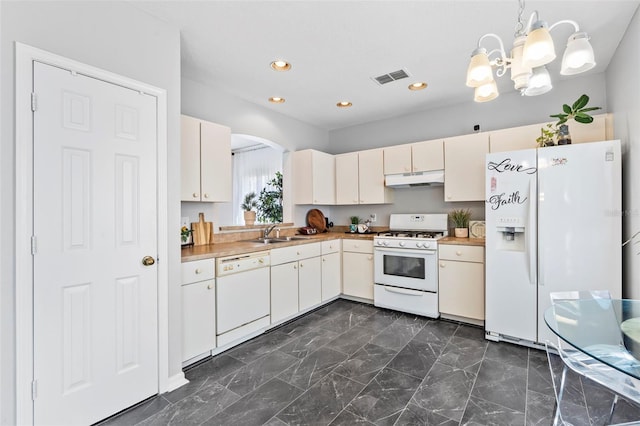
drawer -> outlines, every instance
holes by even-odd
[[[374,287],[374,304],[375,306],[435,318],[439,317],[438,302],[438,293],[433,293],[404,289],[376,284]]]
[[[337,239],[335,240],[330,240],[321,242],[321,251],[323,255],[326,254],[335,253],[340,251],[341,247],[341,240]]]
[[[202,260],[181,263],[181,283],[185,284],[208,280],[215,278],[215,259],[206,259]]]
[[[275,249],[271,249],[271,265],[276,265],[290,262],[312,257],[316,257],[321,255],[321,242],[316,242],[314,243],[309,243]]]
[[[451,245],[444,244],[438,246],[439,258],[444,260],[448,260],[473,262],[484,263],[484,247],[479,246]]]
[[[373,241],[368,240],[354,239],[343,239],[343,251],[347,252],[370,253],[371,255],[373,252]]]

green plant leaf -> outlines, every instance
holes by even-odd
[[[550,115],[550,117],[555,118],[561,119],[565,119],[569,116],[566,114],[553,114],[555,115]]]
[[[584,108],[579,111],[580,112],[586,112],[598,110],[603,109],[600,107],[587,107],[589,108]]]
[[[572,107],[573,110],[579,110],[585,107],[589,101],[589,97],[585,94],[582,94],[574,103]]]
[[[567,114],[571,114],[573,112],[572,108],[568,105],[567,104],[563,104],[562,109],[563,107],[563,111]]]
[[[559,120],[556,124],[559,125],[566,123],[568,121],[568,117],[564,116],[566,117],[564,117],[560,119]]]
[[[589,116],[577,116],[573,119],[575,119],[575,121],[580,123],[587,124],[593,122],[593,117]]]

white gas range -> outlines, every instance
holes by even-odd
[[[374,304],[377,306],[435,318],[439,317],[438,302],[438,240],[448,235],[447,226],[448,218],[447,214],[392,214],[390,218],[390,231],[381,233],[374,237]]]

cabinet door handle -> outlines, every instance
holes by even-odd
[[[440,262],[439,266],[442,268],[443,268],[447,265],[445,263],[441,262]]]
[[[369,256],[368,255],[367,260],[372,260],[373,258],[373,256]]]
[[[195,274],[200,274],[202,272],[201,269],[199,269],[199,268],[195,270]]]
[[[459,256],[461,256],[463,253],[460,251],[456,251],[456,255]]]
[[[198,193],[194,193],[192,194],[193,198],[198,198]]]
[[[293,268],[296,269],[297,269],[297,265],[293,265]]]
[[[205,198],[209,198],[209,197],[208,193],[205,193],[204,196]]]
[[[208,290],[213,289],[213,285],[211,284],[210,283],[207,287]]]
[[[303,264],[301,263],[299,265],[301,269],[303,266]]]
[[[324,262],[326,262],[326,259],[324,258],[321,260]]]

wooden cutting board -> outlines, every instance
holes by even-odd
[[[195,246],[200,245],[210,244],[212,241],[212,231],[213,227],[212,222],[205,222],[204,213],[199,213],[199,222],[192,222],[192,231],[193,241]]]
[[[326,222],[325,218],[323,214],[320,210],[316,209],[311,209],[307,214],[307,224],[311,227],[315,228],[319,232],[326,232]]]

